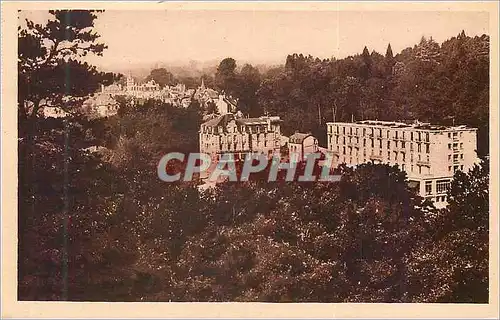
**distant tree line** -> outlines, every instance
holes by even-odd
[[[478,153],[485,156],[489,151],[489,35],[469,37],[462,31],[459,35],[444,42],[440,45],[431,38],[422,38],[419,44],[394,55],[390,43],[384,56],[365,47],[362,53],[341,59],[321,59],[294,53],[287,57],[284,67],[272,69],[263,74],[250,65],[245,65],[240,73],[236,73],[236,62],[230,58],[224,59],[220,64],[215,77],[218,88],[239,97],[242,111],[246,114],[254,116],[266,113],[280,115],[283,119],[283,132],[291,135],[295,130],[314,133],[322,145],[326,144],[326,122],[374,119],[395,121],[416,119],[444,125],[464,124],[479,128]]]
[[[198,88],[201,84],[201,79],[203,79],[206,87],[211,88],[215,85],[213,83],[214,81],[213,76],[208,74],[204,74],[199,78],[191,76],[183,75],[175,75],[166,68],[162,67],[158,68],[152,69],[150,73],[144,80],[147,81],[153,80],[160,85],[161,88],[168,86],[174,86],[178,84],[183,84],[189,89],[194,89]]]

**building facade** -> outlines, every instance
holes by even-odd
[[[237,106],[238,101],[234,99],[223,94],[220,94],[216,103],[217,110],[219,114],[223,115],[228,113],[232,113],[236,112]]]
[[[42,108],[43,116],[46,118],[51,118],[49,117],[56,118],[63,118],[68,116],[69,114],[61,108],[59,107],[49,106],[45,106],[47,107]]]
[[[244,161],[246,154],[263,154],[269,157],[280,151],[281,141],[280,125],[281,121],[279,117],[271,117],[247,118],[238,117],[231,113],[227,113],[207,121],[201,125],[199,134],[200,152],[208,154],[212,157],[212,164],[216,164],[223,154],[229,153],[233,155],[236,161]],[[206,174],[203,178],[207,177],[209,169]]]
[[[372,161],[376,163],[383,163],[391,165],[398,165],[400,169],[406,172],[411,185],[417,189],[420,195],[433,201],[437,207],[443,207],[447,205],[446,194],[454,174],[458,170],[467,171],[479,162],[476,152],[477,139],[476,134],[477,129],[464,126],[458,126],[448,127],[416,122],[411,124],[397,122],[375,121],[368,120],[350,123],[337,122],[327,123],[328,151],[332,154],[334,166],[344,163],[348,165],[355,165]]]
[[[143,83],[136,82],[133,77],[128,76],[126,80],[126,85],[124,86],[117,84],[113,84],[107,87],[101,85],[101,94],[108,94],[111,96],[126,96],[138,99],[157,99],[174,106],[187,108],[191,103],[193,96],[195,96],[196,90],[192,89],[187,89],[185,84],[180,83],[173,86],[164,86],[163,88],[153,80]],[[212,98],[214,95],[210,89],[206,89],[211,95]],[[215,91],[215,97],[217,97],[217,93]]]
[[[292,160],[297,161],[302,161],[306,160],[306,156],[311,153],[315,153],[318,152],[318,140],[313,136],[309,133],[301,133],[297,132],[289,137],[288,146],[288,151],[290,156]]]
[[[124,89],[121,84],[115,83],[117,84],[112,84],[106,87],[102,84],[101,85],[101,92],[102,94],[119,95],[123,95],[124,91]]]
[[[127,95],[133,96],[139,98],[159,98],[162,94],[161,90],[160,85],[153,80],[141,84],[135,83],[135,81],[130,75],[127,79],[125,90]]]
[[[116,115],[118,111],[119,107],[119,103],[114,99],[112,94],[107,94],[99,93],[92,96],[83,103],[83,108],[90,117],[106,117]]]
[[[194,97],[203,107],[207,107],[209,103],[213,103],[215,104],[219,98],[219,93],[216,91],[212,89],[205,86],[204,80],[202,77],[201,81],[201,85],[195,90],[193,98]]]

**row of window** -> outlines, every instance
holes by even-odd
[[[454,154],[453,156],[453,160],[454,162],[458,162],[460,160],[458,159],[463,160],[464,158],[464,154]],[[448,156],[448,161],[451,161],[452,160],[452,156],[450,153]]]
[[[407,157],[405,152],[392,151],[392,155],[393,155],[391,158],[391,151],[387,151],[387,158],[388,160],[392,160],[399,161],[397,160],[406,161]],[[353,152],[353,147],[343,147],[342,150],[342,155],[356,155],[359,153],[357,152]],[[414,163],[414,154],[410,152],[410,161]],[[430,162],[430,157],[427,153],[425,160],[426,162]],[[416,161],[423,161],[422,159],[422,155],[418,154],[418,160]],[[382,150],[379,150],[378,156],[382,157]],[[367,152],[366,153],[366,149],[363,149],[363,155],[366,156]],[[341,147],[337,146],[337,152],[340,153],[340,148]],[[370,155],[374,155],[373,149]]]
[[[454,133],[449,132],[448,134],[448,138],[453,139],[451,138],[455,139],[459,137],[462,137],[463,133],[461,131],[459,134],[456,132],[452,132]]]
[[[251,138],[256,139],[254,140],[258,142],[261,141],[270,140],[274,140],[276,136],[272,135],[267,135],[261,134],[255,137],[250,137],[246,135],[226,135],[220,136],[220,141],[224,143],[227,141],[229,142],[238,141],[242,141],[245,143]],[[209,137],[212,137],[207,135],[207,136],[204,140],[210,140]]]
[[[132,91],[157,91],[159,90],[159,86],[155,87],[147,87],[133,86],[131,87],[127,87],[127,90]]]
[[[231,142],[227,143],[223,142],[225,143],[219,143],[219,149],[217,150],[237,150],[237,148],[241,149],[245,149],[248,148],[248,143],[235,142]],[[265,141],[255,144],[256,145],[263,145],[263,147],[270,147],[274,145],[275,147],[279,147],[279,143],[265,140]],[[212,147],[216,145],[215,143],[208,143],[204,144],[205,148],[208,149],[212,146]]]
[[[463,149],[463,143],[457,144],[459,143],[449,143],[448,145],[448,149],[450,150],[455,149],[453,150],[457,150],[460,145],[460,149]]]
[[[342,144],[346,144],[346,141],[350,144],[353,142],[353,138],[349,136],[347,140],[344,136],[342,141],[338,135],[335,139],[337,145],[338,145],[341,140]],[[394,140],[394,148],[400,148],[405,149],[407,145],[405,141],[400,141]],[[425,153],[430,153],[430,143],[423,143],[425,149]],[[422,152],[423,148],[421,143],[416,143],[417,147],[417,152]],[[370,138],[370,144],[373,149],[375,146],[375,139]],[[379,148],[382,148],[382,140],[377,138],[377,144]],[[391,140],[386,141],[386,148],[389,149],[391,148]],[[413,143],[409,143],[410,151],[414,151],[414,147]],[[363,147],[366,147],[367,143],[367,139],[363,139]],[[357,145],[359,142],[359,138],[355,136],[354,140]],[[330,137],[330,144],[332,140],[332,137]]]
[[[447,196],[437,196],[436,198],[436,202],[446,202],[447,200]],[[434,198],[431,198],[431,201],[434,201]]]
[[[232,154],[232,159],[234,159],[236,161],[243,161],[245,160],[247,155],[249,154],[258,155],[266,155],[269,157],[271,157],[274,153],[274,151],[272,150],[268,150],[267,153],[263,152],[252,152],[250,153],[238,152],[230,154],[230,159]],[[217,161],[221,160],[222,156],[221,154],[217,154],[215,157]]]
[[[251,133],[253,134],[273,132],[279,132],[280,127],[275,125],[270,128],[266,125],[260,126],[238,126],[226,127],[218,126],[216,130],[214,127],[208,127],[202,126],[202,133],[206,133],[211,134],[228,132],[229,133]]]
[[[436,182],[436,189],[437,193],[443,193],[447,192],[450,187],[451,181],[449,180],[439,180],[437,181]]]
[[[418,172],[418,174],[430,174],[431,170],[431,167],[429,166],[416,165],[416,169],[412,163],[409,167],[409,172],[414,173]],[[364,157],[362,162],[359,161],[359,158],[356,157],[354,163],[352,157],[346,158],[348,157],[339,157],[338,159],[338,163],[357,164],[362,163],[366,163],[368,158]],[[402,163],[404,164],[397,164],[400,165],[402,171],[406,171],[408,168],[407,164]]]
[[[329,133],[333,133],[347,135],[345,134],[358,136],[362,131],[362,135],[365,137],[367,133],[373,136],[376,135],[379,137],[383,137],[383,132],[382,128],[360,128],[349,126],[350,127],[340,126],[329,126]],[[409,134],[411,142],[412,140],[422,141],[424,138],[426,142],[429,142],[430,135],[429,132],[416,131],[410,131]],[[393,132],[390,130],[384,130],[385,136],[388,138],[392,137],[396,139],[408,139],[408,132],[404,131],[394,130],[394,134],[390,134]]]
[[[452,172],[452,169],[454,174],[457,170],[464,171],[464,165],[456,165],[454,166],[448,166],[448,171],[451,172]]]
[[[449,181],[451,180],[438,180],[436,183],[436,193],[446,193],[450,187],[451,182]],[[432,181],[426,181],[425,184],[425,195],[431,195],[433,194],[432,185]],[[446,196],[438,196],[437,199],[438,203],[442,197],[442,201],[446,201]]]
[[[301,145],[289,145],[289,147],[290,151],[295,152],[301,151],[303,146]],[[311,148],[313,151],[317,151],[318,149],[318,148],[316,143],[313,145],[304,146],[304,149],[310,150]]]

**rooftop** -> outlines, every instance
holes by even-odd
[[[330,122],[327,124],[355,124],[375,126],[379,126],[393,128],[411,128],[425,130],[439,130],[462,129],[475,129],[464,125],[453,126],[439,125],[416,121],[408,122],[385,121],[375,120],[362,120],[364,121],[348,122]]]
[[[273,116],[268,117],[248,118],[236,118],[234,114],[228,113],[202,123],[202,126],[206,126],[213,127],[221,125],[225,127],[230,120],[235,120],[237,124],[244,125],[264,125],[268,123],[269,120],[272,123],[279,122],[281,121],[279,117],[271,117]]]
[[[310,133],[303,133],[297,132],[295,133],[289,137],[289,141],[290,143],[294,143],[301,144],[307,137],[312,136]]]
[[[234,98],[230,97],[222,96],[223,101],[234,106],[235,107],[237,107],[237,102]]]

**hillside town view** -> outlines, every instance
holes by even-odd
[[[432,33],[414,32],[412,45],[385,43],[381,52],[362,44],[357,51],[341,56],[317,57],[307,52],[284,52],[281,60],[271,63],[253,63],[230,55],[205,65],[191,61],[182,66],[159,62],[138,68],[128,64],[108,68],[95,62],[114,49],[101,38],[100,18],[120,25],[119,13],[83,10],[54,10],[43,15],[20,11],[18,38],[18,300],[121,301],[386,302],[488,303],[489,245],[489,37],[486,31],[458,29],[435,40]],[[201,171],[201,164],[188,161],[189,154],[207,154],[211,165]],[[162,176],[187,175],[187,167],[198,169],[192,179],[165,182]],[[239,174],[253,168],[247,179],[231,179],[220,172],[231,167]],[[172,153],[187,155],[164,163],[161,158]],[[325,172],[339,177],[338,181],[318,179]],[[460,18],[472,25],[481,19],[472,15]],[[299,177],[313,174],[311,181]],[[244,161],[258,155],[260,160]],[[278,156],[282,164],[271,161]],[[220,176],[208,179],[216,171]]]

